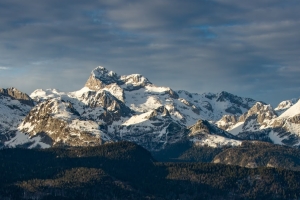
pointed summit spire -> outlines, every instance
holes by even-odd
[[[120,77],[114,72],[113,71],[109,71],[105,68],[101,66],[100,66],[96,68],[91,72],[91,74],[92,76],[98,79],[107,84],[114,83],[114,82],[118,82]]]
[[[99,66],[92,71],[90,76],[85,85],[85,87],[87,87],[93,90],[98,90],[103,88],[107,85],[114,83],[118,83],[120,82],[120,78],[115,72],[111,71],[109,71],[105,68],[101,66]]]

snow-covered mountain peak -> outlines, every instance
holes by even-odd
[[[25,93],[24,93],[13,87],[5,89],[4,88],[0,88],[0,95],[5,96],[7,96],[13,99],[18,100],[22,103],[30,106],[33,106],[34,104],[33,100]]]
[[[8,88],[6,89],[0,89],[0,149],[4,146],[14,146],[14,141],[18,140],[19,143],[22,143],[22,140],[29,141],[31,144],[35,143],[34,141],[29,139],[28,136],[18,132],[17,127],[22,121],[32,108],[34,103],[30,97],[26,94],[21,92],[15,88]],[[9,140],[13,140],[10,144],[6,144]]]
[[[205,120],[198,120],[195,124],[188,129],[188,135],[190,140],[197,146],[208,146],[212,147],[231,146],[239,146],[241,145],[241,141],[237,140],[237,138],[229,133],[221,129]]]
[[[105,88],[106,85],[109,85],[113,83],[120,83],[120,78],[115,72],[111,71],[109,71],[105,68],[100,66],[100,67],[95,68],[91,73],[91,74],[86,83],[85,86],[86,87],[92,90],[99,90]]]
[[[126,90],[134,90],[139,89],[148,85],[149,85],[153,84],[145,77],[140,74],[133,74],[131,75],[125,75],[121,76],[120,80],[122,81],[124,85],[123,88]]]
[[[39,103],[46,100],[62,96],[63,95],[67,95],[63,92],[61,92],[56,89],[48,89],[44,90],[42,89],[38,89],[34,91],[30,94],[30,96],[35,102]]]
[[[283,113],[281,114],[279,118],[288,118],[293,117],[300,114],[300,99],[299,101],[288,109]]]
[[[245,113],[239,118],[239,122],[245,122],[246,124],[250,121],[255,120],[257,124],[258,123],[262,125],[262,124],[266,123],[266,122],[276,118],[277,116],[276,112],[275,112],[271,106],[272,105],[268,105],[262,102],[257,102],[252,108]]]
[[[286,100],[281,102],[280,102],[276,108],[274,109],[276,110],[280,110],[288,108],[292,106],[293,104],[294,103],[290,100]]]
[[[193,136],[199,134],[214,134],[219,135],[224,137],[235,138],[234,136],[227,132],[210,123],[206,120],[198,120],[195,124],[190,127],[189,128],[189,136]]]
[[[105,68],[101,66],[100,66],[96,68],[91,72],[91,74],[92,76],[100,80],[106,84],[109,84],[114,83],[118,81],[120,77],[114,72],[113,71],[109,71]]]
[[[164,106],[161,106],[153,110],[149,116],[149,118],[147,119],[151,120],[156,119],[157,116],[168,117],[170,117],[170,113],[169,112]]]
[[[262,113],[268,111],[273,111],[273,107],[272,109],[271,105],[263,103],[264,102],[256,102],[254,106],[247,112],[253,114],[258,113],[256,114]]]
[[[277,115],[273,108],[272,109],[271,105],[268,105],[262,102],[257,102],[249,111],[245,113],[239,118],[239,122],[244,122],[244,128],[245,128],[247,124],[249,127],[250,120],[251,122],[255,121],[255,125],[257,122],[258,124],[266,127],[270,120],[277,118]]]
[[[294,98],[290,100],[287,100],[280,102],[276,108],[275,107],[275,111],[279,114],[277,115],[280,115],[290,108],[291,107],[296,103],[298,102],[299,98]]]
[[[271,106],[266,104],[262,102],[256,102],[249,110],[239,117],[238,121],[235,121],[236,118],[229,118],[228,117],[221,120],[217,122],[217,124],[220,128],[224,128],[232,134],[235,135],[241,134],[247,132],[252,132],[259,131],[262,129],[269,127],[271,122],[277,118],[277,114]],[[228,119],[226,118],[231,119],[228,122],[224,119]]]
[[[208,93],[218,99],[216,100],[220,102],[227,101],[229,101],[233,103],[239,104],[242,107],[249,109],[251,106],[251,102],[252,104],[253,105],[256,101],[250,98],[244,98],[237,96],[225,91],[222,91],[222,92],[215,94]]]
[[[230,130],[232,126],[233,127],[238,121],[238,116],[234,115],[223,115],[223,116],[220,120],[216,122],[216,125],[220,128],[224,130]]]
[[[57,145],[77,146],[98,145],[104,142],[112,142],[122,140],[133,141],[152,151],[160,150],[169,144],[188,139],[196,145],[206,145],[214,147],[229,145],[234,146],[242,144],[239,139],[260,140],[293,146],[300,146],[300,102],[296,103],[295,99],[282,102],[277,106],[276,113],[270,105],[247,98],[240,97],[225,91],[217,93],[192,93],[182,90],[175,91],[168,87],[162,87],[154,85],[145,77],[140,74],[120,75],[103,67],[97,67],[91,73],[84,87],[78,91],[70,92],[61,92],[54,89],[36,90],[29,96],[14,88],[0,89],[0,146],[38,148],[44,148]],[[277,117],[279,112],[289,108],[281,117]]]
[[[90,76],[85,85],[85,87],[86,87],[92,90],[97,90],[104,89],[108,87],[110,87],[110,85],[115,84],[119,86],[123,90],[129,90],[127,91],[137,90],[148,85],[152,85],[152,84],[148,79],[143,76],[139,74],[125,75],[120,76],[115,73],[115,72],[107,70],[106,68],[99,66],[92,71]]]

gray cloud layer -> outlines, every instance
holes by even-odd
[[[126,1],[114,0],[100,1],[92,0],[88,1],[70,0],[60,1],[56,0],[48,1],[30,0],[25,2],[14,0],[1,0],[0,8],[0,87],[9,87],[13,86],[29,93],[38,88],[58,88],[62,90],[69,91],[81,88],[94,67],[101,65],[120,74],[140,73],[146,76],[155,84],[169,86],[175,89],[183,89],[199,93],[209,91],[216,92],[224,90],[240,95],[249,97],[275,104],[282,100],[299,96],[300,82],[299,54],[300,48],[300,12],[300,2],[295,0],[255,0],[251,1],[229,0],[200,0],[196,1],[192,0],[183,1],[179,0],[165,1],[156,0],[148,1]]]

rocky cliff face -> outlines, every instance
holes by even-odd
[[[276,112],[275,112],[271,106],[260,102],[257,102],[249,111],[240,116],[238,122],[244,123],[242,128],[244,132],[245,131],[252,130],[252,129],[257,130],[260,128],[267,127],[269,123],[271,120],[276,118],[277,116]]]
[[[120,78],[117,74],[102,67],[98,67],[94,69],[91,74],[85,85],[85,87],[87,87],[92,90],[98,90],[102,89],[106,86],[115,83],[121,83]]]
[[[71,103],[56,99],[52,99],[44,102],[33,108],[30,112],[25,118],[19,127],[19,130],[25,133],[28,133],[31,137],[38,136],[42,136],[44,142],[50,146],[58,145],[71,146],[91,146],[101,144],[103,139],[109,140],[109,138],[105,138],[102,133],[99,129],[99,124],[93,121],[80,119],[80,115],[74,108]]]
[[[267,104],[260,102],[258,102],[246,112],[239,117],[235,116],[226,115],[220,120],[216,123],[219,127],[225,130],[227,130],[236,135],[241,132],[254,131],[256,131],[264,128],[269,126],[269,123],[274,119],[278,117],[277,114],[270,105],[265,105]]]
[[[94,69],[91,74],[85,85],[85,87],[86,87],[92,90],[99,90],[104,88],[113,84],[116,84],[122,87],[122,89],[130,91],[135,90],[137,90],[148,85],[152,85],[152,83],[146,78],[139,74],[134,74],[126,76],[127,75],[121,76],[117,75],[114,71],[109,71],[103,67],[101,67],[101,66]]]
[[[274,110],[276,111],[278,115],[281,115],[283,113],[299,101],[299,98],[293,98],[295,99],[287,100],[283,101],[278,104],[278,105]]]
[[[6,88],[8,89],[0,88],[0,95],[10,97],[12,99],[17,100],[23,104],[30,106],[34,106],[34,102],[27,94],[20,91],[15,88],[11,87],[13,88]]]
[[[50,145],[82,146],[93,145],[97,145],[112,140],[109,136],[102,131],[103,127],[111,124],[116,121],[122,121],[123,118],[130,117],[133,112],[121,101],[112,95],[109,91],[101,90],[97,91],[86,89],[72,93],[59,93],[53,91],[56,95],[51,94],[49,90],[46,96],[42,97],[43,101],[33,108],[23,121],[19,128],[19,130],[32,136],[43,134],[48,136],[51,140]]]
[[[112,125],[108,126],[107,131],[110,137],[114,138],[114,140],[120,140],[133,141],[139,144],[147,149],[154,151],[159,150],[163,148],[168,144],[176,143],[182,139],[186,136],[186,127],[180,123],[176,121],[170,116],[169,112],[165,107],[161,106],[153,110],[139,115],[135,115],[130,118],[123,123],[119,125]]]
[[[299,104],[297,103],[290,107],[278,117],[278,106],[276,111],[269,105],[267,105],[261,102],[258,102],[248,111],[239,117],[237,121],[235,122],[228,117],[225,117],[216,123],[220,128],[223,128],[231,133],[241,139],[248,140],[258,140],[270,142],[277,144],[299,147],[300,145],[300,128],[299,124],[300,114]],[[287,104],[280,103],[285,107],[280,107],[286,109]]]
[[[134,112],[121,101],[114,96],[108,91],[104,90],[100,90],[98,91],[89,91],[81,95],[80,100],[84,102],[88,108],[92,109],[95,108],[100,108],[104,109],[104,112],[97,117],[97,119],[101,119],[105,122],[109,124],[113,123],[114,121],[118,121],[123,117],[127,117],[131,116]],[[91,110],[87,110],[87,112],[89,111]],[[90,119],[93,120],[93,118]]]
[[[241,108],[250,109],[255,102],[253,99],[249,98],[245,98],[239,97],[237,96],[224,91],[220,93],[216,96],[218,102],[224,102],[228,101],[234,104],[236,106],[229,107],[224,110],[234,115],[237,114],[242,114],[243,112],[241,109]]]
[[[213,147],[232,146],[237,146],[241,145],[241,141],[238,140],[238,138],[231,134],[221,129],[205,120],[199,120],[195,125],[191,126],[188,130],[188,135],[190,140],[194,142],[197,146],[208,146]]]
[[[238,120],[238,116],[234,115],[224,115],[220,120],[216,122],[216,125],[220,128],[224,130],[229,130],[237,123],[239,119]]]
[[[21,144],[28,143],[27,147],[35,146],[37,141],[35,140],[31,140],[28,136],[23,134],[18,131],[18,126],[30,111],[33,107],[34,103],[32,99],[26,94],[21,92],[15,88],[11,88],[3,89],[1,87],[0,92],[0,148],[6,146],[11,146],[7,143],[18,141],[17,143],[21,145]]]

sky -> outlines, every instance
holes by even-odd
[[[56,88],[62,91],[74,91],[83,87],[91,72],[96,66],[102,66],[120,75],[141,74],[148,78],[154,84],[160,86],[168,86],[175,90],[180,89],[198,93],[227,91],[239,96],[248,97],[274,105],[283,100],[300,97],[300,0],[254,0],[250,1],[232,0],[153,0],[149,1],[141,0],[126,1],[122,0],[84,0],[29,0],[25,1],[15,0],[0,0],[0,88],[16,87],[20,90],[29,94],[36,89]]]

